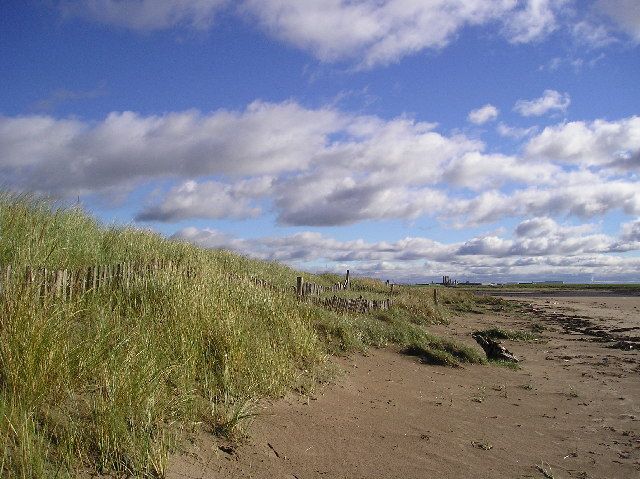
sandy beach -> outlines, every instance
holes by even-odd
[[[453,318],[450,324],[431,327],[430,331],[477,347],[470,334],[475,330],[495,327],[530,331],[534,323],[541,332],[539,341],[502,341],[507,348],[522,359],[518,370],[493,365],[450,368],[425,364],[388,348],[333,360],[345,371],[329,384],[318,387],[310,397],[291,393],[283,399],[261,404],[248,431],[249,437],[240,444],[228,444],[209,436],[200,436],[189,452],[171,457],[168,474],[169,478],[420,478],[425,477],[532,478],[627,478],[640,476],[640,296],[599,295],[531,296],[517,298],[520,308],[499,308],[483,314],[466,314]]]

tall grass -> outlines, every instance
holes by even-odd
[[[0,476],[29,478],[73,476],[79,468],[157,478],[164,474],[167,454],[186,432],[203,427],[215,433],[230,433],[254,398],[282,395],[304,371],[313,369],[322,362],[327,352],[343,351],[392,342],[404,345],[419,344],[456,352],[457,348],[427,334],[417,323],[443,319],[445,313],[429,300],[430,291],[399,293],[392,311],[360,317],[337,314],[297,301],[293,295],[261,288],[237,277],[258,276],[284,288],[294,285],[297,272],[285,266],[252,260],[229,252],[204,250],[132,228],[104,228],[78,208],[60,209],[33,197],[0,196],[0,265],[10,265],[18,273],[28,266],[77,269],[97,264],[112,264],[125,261],[148,262],[157,258],[171,259],[196,271],[195,278],[163,271],[144,279],[134,278],[127,288],[116,283],[63,301],[53,298],[42,301],[36,288],[16,273],[0,294]],[[385,284],[369,281],[372,290],[384,293]],[[334,278],[315,276],[312,280],[330,285]]]

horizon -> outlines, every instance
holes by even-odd
[[[10,190],[52,197],[66,204],[78,203],[104,224],[128,224],[209,248],[224,248],[308,271],[345,272],[401,283],[427,283],[447,275],[460,281],[489,282],[564,281],[568,284],[640,284],[640,7],[632,0],[456,0],[405,2],[400,0],[304,2],[289,0],[80,1],[54,0],[50,2],[9,2],[2,7],[0,121],[0,181]]]

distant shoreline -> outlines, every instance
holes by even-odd
[[[549,290],[527,291],[521,291],[479,290],[473,291],[477,294],[485,296],[520,297],[636,297],[640,296],[640,290],[605,289],[589,290],[566,290]]]

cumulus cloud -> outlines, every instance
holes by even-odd
[[[369,242],[362,240],[340,241],[317,232],[306,231],[287,236],[246,239],[233,238],[211,229],[186,228],[174,234],[174,239],[184,240],[206,247],[231,249],[263,259],[282,261],[297,267],[313,264],[325,264],[328,270],[339,272],[349,268],[363,274],[403,281],[423,281],[427,278],[446,274],[463,275],[467,278],[494,278],[512,279],[534,275],[632,275],[640,260],[622,260],[608,254],[618,251],[622,240],[627,241],[627,251],[640,249],[640,243],[630,244],[625,234],[635,235],[636,222],[624,227],[619,239],[598,233],[596,225],[562,225],[547,216],[524,221],[517,226],[512,239],[491,235],[480,236],[464,242],[446,244],[423,237],[409,237],[394,241]]]
[[[513,13],[505,24],[504,29],[509,40],[513,43],[528,43],[532,41],[539,40],[555,30],[558,26],[556,16],[556,11],[569,2],[565,0],[528,0],[524,8]]]
[[[125,1],[117,0],[63,0],[60,4],[63,13],[70,16],[80,16],[98,21],[102,23],[116,25],[137,30],[147,31],[164,29],[180,25],[186,25],[198,29],[205,29],[210,26],[217,11],[226,4],[228,0],[129,0]]]
[[[605,46],[616,40],[613,31],[623,31],[636,41],[640,40],[640,19],[634,0],[597,0],[596,9],[601,15],[592,15],[592,9],[576,10],[574,0],[440,0],[430,1],[396,0],[240,0],[233,2],[226,0],[60,0],[56,3],[65,16],[83,18],[140,31],[153,31],[181,27],[205,30],[211,27],[217,14],[241,16],[256,24],[270,35],[301,49],[308,51],[323,62],[354,61],[363,69],[393,63],[409,55],[428,49],[445,48],[463,29],[476,26],[495,26],[510,43],[519,44],[541,41],[562,28],[572,33],[573,38],[594,47]]]
[[[451,185],[464,187],[474,190],[485,190],[489,188],[496,189],[507,183],[516,184],[547,184],[552,182],[556,175],[561,174],[561,168],[549,163],[540,163],[534,164],[528,163],[517,157],[498,154],[485,154],[475,151],[465,154],[451,161],[445,168],[443,172],[443,179]]]
[[[615,121],[596,120],[592,122],[571,122],[545,128],[540,134],[530,140],[525,147],[525,153],[527,157],[538,160],[543,159],[553,161],[564,162],[589,167],[595,166],[616,168],[627,171],[637,171],[640,166],[640,117],[635,116]]]
[[[343,128],[349,116],[327,109],[309,110],[291,102],[276,104],[253,102],[244,112],[220,110],[207,115],[193,110],[157,116],[142,116],[133,112],[114,112],[101,122],[87,123],[76,120],[60,120],[47,116],[0,117],[0,168],[12,179],[12,184],[33,190],[71,196],[160,177],[193,177],[201,175],[259,175],[304,169],[315,155],[324,148],[328,135]]]
[[[220,110],[205,114],[193,110],[146,117],[132,112],[112,112],[103,121],[93,122],[44,116],[0,117],[0,175],[14,188],[70,197],[129,189],[160,180],[174,182],[137,215],[140,220],[178,221],[190,218],[244,218],[260,215],[265,207],[284,225],[307,226],[345,225],[370,220],[434,217],[453,225],[480,224],[518,216],[564,215],[589,218],[618,209],[635,216],[640,208],[640,192],[636,177],[640,147],[640,118],[633,117],[616,121],[574,122],[549,127],[526,143],[521,156],[486,152],[483,142],[459,134],[443,135],[433,124],[402,117],[387,120],[373,116],[348,114],[333,108],[308,109],[292,101],[278,104],[255,102],[242,111]]]
[[[475,124],[480,125],[493,120],[497,117],[499,113],[498,109],[494,106],[490,104],[487,104],[482,107],[478,109],[472,110],[468,115],[468,120]]]
[[[616,251],[622,252],[640,250],[640,218],[636,218],[635,220],[622,224],[619,239],[613,249]]]
[[[453,201],[448,204],[449,217],[464,217],[463,225],[479,224],[494,222],[507,217],[561,215],[578,217],[584,219],[600,216],[615,210],[620,210],[630,215],[640,214],[640,189],[637,182],[613,180],[600,183],[586,182],[578,182],[571,184],[571,176],[560,175],[560,183],[546,188],[532,187],[516,190],[511,193],[504,193],[498,190],[485,191],[473,198]]]
[[[363,0],[356,2],[344,0],[315,0],[302,2],[291,0],[245,0],[244,6],[269,32],[296,46],[310,51],[322,61],[362,58],[361,65],[367,67],[394,62],[400,58],[427,48],[437,49],[446,46],[460,29],[468,25],[478,25],[497,20],[516,11],[517,5],[516,0],[454,0],[430,2],[408,2],[404,0]]]
[[[594,48],[601,48],[616,42],[617,40],[613,35],[608,28],[601,24],[595,24],[590,21],[584,20],[576,23],[571,27],[573,37],[581,43]]]
[[[640,10],[637,1],[633,0],[598,0],[596,3],[597,8],[615,22],[618,27],[629,35],[636,42],[640,42]]]
[[[556,111],[565,112],[570,103],[570,97],[568,93],[562,94],[554,90],[545,90],[542,96],[536,99],[530,100],[518,100],[514,106],[514,110],[523,116],[527,117],[532,116],[540,116],[552,111]]]
[[[136,220],[143,221],[178,221],[191,218],[216,219],[225,218],[234,218],[241,219],[259,216],[261,212],[260,208],[249,203],[249,198],[263,196],[269,189],[272,179],[267,177],[246,180],[230,185],[214,181],[199,183],[193,180],[187,181],[171,189],[164,198],[161,204],[148,207],[136,216]]]

